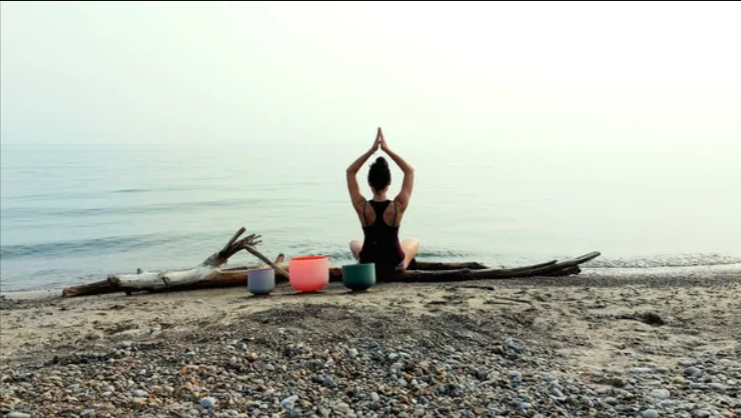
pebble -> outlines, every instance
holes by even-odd
[[[136,398],[139,398],[148,397],[149,394],[146,391],[142,390],[135,390],[133,391],[132,392],[132,396]]]
[[[723,392],[727,390],[726,386],[720,383],[716,383],[712,382],[714,383],[708,383],[707,386],[710,389],[712,389],[716,391]]]
[[[295,408],[295,404],[298,400],[300,398],[296,395],[295,395],[284,398],[281,402],[281,406],[285,409],[290,411],[294,409]]]
[[[695,367],[689,367],[684,370],[684,375],[690,377],[700,374],[701,374],[701,370]]]
[[[350,413],[351,409],[349,405],[343,402],[338,402],[334,404],[332,409],[337,412],[342,414],[346,414]]]
[[[31,416],[30,414],[14,411],[6,415],[5,414],[5,418],[31,418]]]
[[[205,397],[200,400],[200,403],[201,407],[208,409],[213,407],[217,402],[217,399],[216,399],[212,397]]]
[[[654,409],[647,409],[642,412],[641,415],[642,418],[658,418],[659,416],[659,412]]]
[[[670,398],[670,394],[669,390],[665,389],[653,389],[650,394],[653,398],[661,400]]]

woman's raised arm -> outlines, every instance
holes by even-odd
[[[379,127],[379,140],[381,149],[397,164],[404,174],[401,190],[394,200],[395,205],[402,211],[408,206],[412,193],[414,182],[414,169],[400,156],[389,149],[382,132]]]
[[[372,147],[352,163],[346,170],[346,175],[348,188],[353,206],[358,210],[364,205],[365,199],[362,195],[357,179],[357,173],[363,165],[373,154],[379,148],[380,140],[380,127]]]

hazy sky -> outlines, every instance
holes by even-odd
[[[452,143],[485,148],[493,142],[499,143],[579,147],[590,145],[629,149],[651,145],[694,148],[704,143],[740,156],[741,122],[741,2],[494,3],[460,2],[274,2],[145,2],[67,3],[1,2],[1,139],[3,143],[189,143],[289,141],[344,142],[364,137],[371,141],[376,126],[383,125],[389,135],[410,146]]]

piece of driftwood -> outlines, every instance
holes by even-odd
[[[219,252],[213,254],[197,267],[188,270],[157,272],[147,272],[138,270],[136,274],[121,274],[109,276],[107,280],[71,287],[63,288],[63,297],[95,295],[117,292],[152,291],[183,290],[245,286],[247,279],[247,270],[254,268],[261,268],[265,265],[256,265],[221,270],[221,266],[235,253],[242,250],[248,251],[276,271],[276,281],[287,281],[289,270],[282,254],[273,262],[255,249],[260,237],[254,234],[236,241],[246,230],[242,227]],[[406,271],[376,278],[378,282],[435,282],[519,278],[539,276],[561,276],[577,274],[581,271],[578,266],[599,256],[600,252],[592,252],[576,258],[560,261],[555,260],[534,265],[514,268],[489,268],[483,264],[474,262],[456,263],[428,262],[416,262],[413,268]],[[342,281],[342,268],[332,267],[329,271],[330,281]]]
[[[432,271],[420,270],[409,270],[392,275],[385,279],[388,281],[415,282],[458,281],[496,279],[521,278],[527,277],[561,275],[565,270],[572,274],[580,272],[578,266],[599,256],[600,252],[592,252],[582,256],[562,261],[555,261],[517,268],[481,269],[465,269]]]
[[[221,250],[211,255],[199,265],[193,268],[185,270],[154,272],[148,272],[140,270],[133,274],[120,274],[108,276],[107,282],[110,288],[128,291],[139,290],[149,290],[154,291],[169,288],[180,288],[200,282],[207,281],[220,271],[221,266],[227,262],[229,258],[241,250],[245,250],[253,254],[284,276],[288,273],[253,248],[260,243],[258,235],[252,234],[242,239],[238,238],[247,231],[243,226],[235,233]],[[89,286],[95,289],[103,289],[100,283],[94,283]],[[279,262],[283,260],[281,255]],[[88,287],[88,291],[93,290]]]

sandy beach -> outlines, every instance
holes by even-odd
[[[326,416],[573,417],[738,417],[741,410],[741,274],[736,268],[722,271],[699,268],[675,272],[658,270],[638,275],[586,272],[574,277],[409,285],[397,284],[380,285],[365,293],[351,293],[335,282],[320,294],[298,295],[285,283],[269,297],[253,297],[240,288],[126,296],[122,294],[67,299],[6,297],[2,299],[0,411],[8,417],[167,417]]]
[[[34,2],[0,1],[0,418],[741,418],[741,117],[741,53],[741,1],[656,3],[512,2]]]

